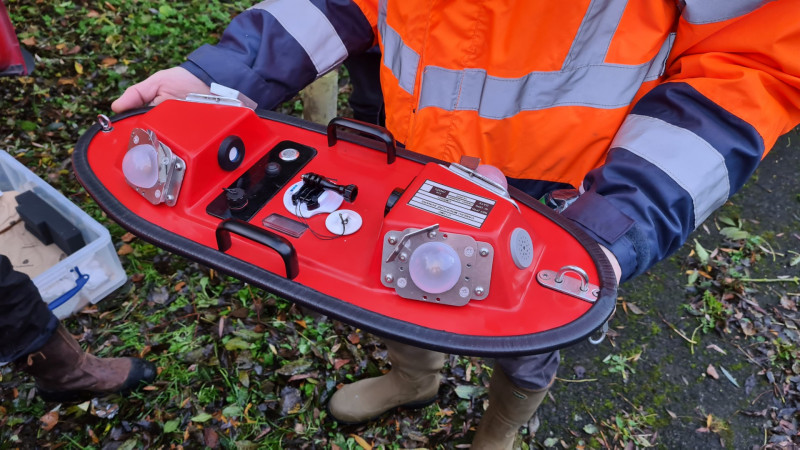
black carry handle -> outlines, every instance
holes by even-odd
[[[335,145],[338,139],[337,132],[337,126],[359,132],[367,136],[382,141],[386,146],[387,160],[387,164],[392,164],[396,158],[396,149],[395,140],[392,134],[384,128],[376,125],[348,118],[336,117],[330,121],[327,127],[328,146],[331,147]]]
[[[275,251],[281,256],[284,262],[286,271],[286,278],[293,279],[299,274],[299,266],[296,251],[290,242],[285,238],[269,231],[258,227],[237,219],[228,219],[219,224],[216,231],[216,237],[218,249],[223,252],[227,251],[231,246],[231,242],[230,233],[234,233],[266,246]]]

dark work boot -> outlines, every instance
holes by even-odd
[[[60,402],[79,400],[112,393],[125,393],[137,387],[141,383],[149,383],[155,379],[156,369],[152,363],[138,358],[99,358],[84,352],[78,343],[63,325],[59,325],[54,334],[42,348],[14,362],[17,368],[33,376],[40,396],[46,401],[56,401]]]

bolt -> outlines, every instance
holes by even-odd
[[[385,282],[388,283],[393,283],[394,279],[392,275],[390,274],[386,274],[384,278]]]
[[[166,201],[168,202],[171,202],[175,200],[175,199],[174,195],[170,194],[169,193],[166,197]]]
[[[476,286],[474,290],[475,294],[479,296],[483,295],[484,293],[485,292],[483,287],[479,286]]]
[[[174,166],[176,170],[182,170],[183,168],[182,164],[179,162],[181,161],[177,161]]]
[[[428,233],[428,237],[431,239],[433,239],[437,236],[437,232],[435,231],[431,231]]]
[[[484,247],[480,249],[479,254],[484,257],[488,256],[489,254],[489,249],[488,249]]]
[[[406,261],[408,257],[407,253],[403,252],[405,253],[401,253],[398,257],[399,260],[404,262]]]
[[[389,236],[388,239],[388,243],[392,245],[396,244],[397,242],[397,240],[395,236]]]

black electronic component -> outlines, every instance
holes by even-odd
[[[271,199],[293,179],[300,171],[317,153],[315,149],[304,145],[289,141],[283,141],[274,146],[270,151],[254,164],[227,188],[228,190],[237,188],[243,190],[245,194],[246,204],[239,209],[231,208],[229,204],[227,191],[221,192],[206,208],[207,214],[224,219],[233,218],[248,221]],[[287,161],[279,156],[286,149],[292,149],[297,155],[294,159]],[[270,169],[269,165],[277,165],[279,170]]]
[[[239,167],[244,159],[245,153],[245,147],[242,139],[234,135],[232,135],[225,138],[220,145],[218,152],[218,164],[223,170],[232,171]]]
[[[318,201],[320,196],[326,189],[337,193],[343,197],[343,199],[351,203],[355,200],[359,189],[354,184],[346,185],[337,185],[325,177],[314,173],[307,173],[302,176],[303,184],[298,191],[291,195],[292,204],[304,203],[309,211],[316,209],[320,206]]]
[[[329,179],[320,175],[312,173],[307,173],[302,176],[303,183],[314,186],[318,186],[324,189],[331,190],[341,195],[345,201],[352,203],[356,198],[358,191],[357,186],[353,184],[345,185],[338,185],[334,183]]]
[[[402,196],[405,190],[401,188],[394,188],[390,194],[385,206],[384,212],[384,216],[386,216],[399,200]]]
[[[238,188],[230,188],[228,189],[224,189],[226,193],[226,199],[229,209],[234,210],[240,210],[244,208],[248,203],[244,189]]]
[[[59,212],[33,191],[27,191],[20,194],[15,198],[18,204],[16,209],[20,217],[24,221],[26,229],[46,245],[54,243],[63,251],[68,254],[72,254],[85,246],[85,242],[79,229]]]
[[[280,163],[274,162],[269,162],[266,167],[265,172],[268,177],[275,177],[279,175],[281,170],[281,166]]]

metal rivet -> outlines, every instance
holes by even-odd
[[[428,233],[428,237],[431,239],[435,238],[437,236],[437,232],[435,231],[431,231]]]
[[[166,200],[167,202],[171,202],[175,200],[175,197],[172,195],[170,194],[166,196]]]
[[[474,290],[475,294],[479,296],[483,295],[484,293],[485,292],[483,287],[479,286],[476,286]]]
[[[397,241],[396,237],[393,236],[389,236],[388,239],[388,243],[392,245],[393,245],[397,243]]]
[[[480,249],[479,254],[484,257],[489,255],[489,251],[486,247]]]
[[[386,274],[384,278],[385,282],[388,283],[393,283],[394,279],[392,275],[390,274]]]
[[[401,253],[398,257],[399,260],[402,261],[406,261],[408,257],[407,253]]]

